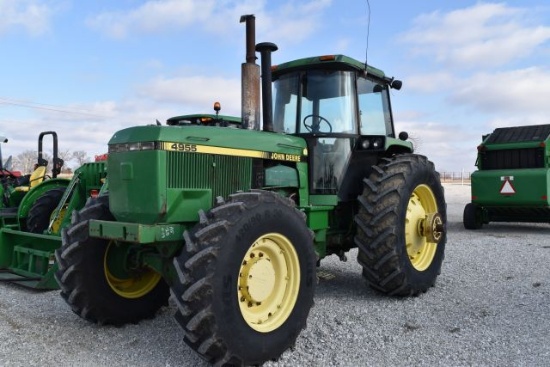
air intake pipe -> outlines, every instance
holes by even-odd
[[[261,53],[261,69],[262,91],[262,102],[263,124],[263,130],[273,132],[272,103],[272,89],[271,58],[271,53],[277,50],[279,48],[273,43],[266,42],[257,44],[255,50]]]

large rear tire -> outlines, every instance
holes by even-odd
[[[168,286],[158,273],[146,267],[127,269],[120,265],[126,257],[129,244],[127,243],[89,237],[89,223],[90,219],[107,220],[114,220],[109,210],[108,196],[101,196],[96,199],[91,199],[82,210],[73,213],[71,226],[62,231],[62,247],[55,252],[58,268],[55,277],[61,289],[61,295],[77,315],[93,323],[119,325],[138,322],[143,319],[153,318],[157,311],[168,303],[169,293]]]
[[[210,363],[217,365],[259,365],[269,360],[276,359],[293,344],[303,328],[312,305],[316,280],[315,269],[316,261],[311,232],[305,224],[305,215],[293,207],[291,201],[274,193],[262,191],[233,194],[228,201],[200,215],[201,220],[193,229],[184,234],[185,244],[180,255],[173,260],[179,276],[170,289],[178,306],[176,319],[185,332],[184,341]]]
[[[444,198],[444,190],[440,182],[439,174],[435,170],[432,162],[428,161],[426,157],[413,154],[407,154],[385,159],[375,167],[369,178],[364,180],[364,190],[359,199],[359,211],[355,219],[357,226],[355,241],[358,247],[358,261],[363,268],[363,276],[371,287],[383,293],[401,296],[417,295],[433,286],[440,271],[443,259],[446,240],[445,228],[446,222],[446,204]]]
[[[67,187],[56,187],[47,191],[37,199],[30,208],[26,223],[27,223],[27,231],[34,233],[43,233],[49,226],[52,215],[60,201]],[[55,228],[53,233],[57,233],[60,228]]]

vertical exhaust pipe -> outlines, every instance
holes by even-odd
[[[266,42],[256,45],[256,51],[260,52],[261,57],[262,101],[263,123],[263,130],[272,132],[273,130],[272,92],[271,53],[277,50],[279,48],[273,43]]]
[[[260,66],[255,63],[256,58],[255,53],[255,15],[243,15],[240,19],[240,23],[245,23],[246,27],[246,63],[243,63],[241,69],[241,109],[242,127],[246,129],[255,130],[260,130]]]

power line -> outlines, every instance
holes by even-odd
[[[74,114],[78,114],[104,118],[109,116],[100,115],[92,113],[87,111],[79,110],[75,110],[56,108],[52,108],[58,106],[44,104],[40,103],[30,102],[0,98],[0,104],[12,105],[15,106],[29,108],[44,110],[52,111],[62,113]]]

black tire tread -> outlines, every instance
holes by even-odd
[[[43,233],[48,228],[51,215],[59,203],[67,187],[56,187],[46,191],[42,196],[38,197],[29,210],[29,212],[26,223],[27,230],[32,233]]]
[[[148,297],[149,301],[140,303],[132,309],[132,305],[125,304],[126,309],[109,312],[105,306],[106,300],[93,295],[89,286],[82,286],[86,278],[90,276],[87,271],[88,256],[85,251],[91,246],[99,246],[88,235],[90,219],[114,220],[108,209],[108,196],[100,196],[95,199],[91,199],[82,210],[72,212],[71,225],[62,231],[62,245],[55,253],[58,269],[55,276],[61,290],[60,294],[67,304],[71,307],[72,311],[87,321],[101,325],[112,325],[119,326],[130,323],[136,324],[143,319],[152,319],[160,308],[168,304],[169,290],[165,282],[161,280],[158,286],[149,293],[155,292],[158,297]],[[93,293],[98,293],[94,288]]]
[[[304,220],[306,215],[296,209],[292,201],[271,192],[256,190],[248,192],[241,192],[231,195],[227,201],[219,200],[219,206],[215,207],[205,214],[199,216],[203,218],[194,229],[185,232],[184,237],[186,241],[182,254],[174,259],[174,265],[179,276],[181,284],[171,285],[171,291],[178,307],[175,317],[185,333],[184,341],[201,355],[206,360],[216,366],[229,365],[234,365],[238,366],[246,364],[246,357],[236,355],[228,350],[226,343],[217,332],[215,316],[208,301],[200,300],[212,290],[215,279],[212,275],[215,265],[218,260],[218,249],[211,244],[221,237],[225,236],[228,231],[245,211],[267,202],[277,202],[292,209],[297,218]],[[313,300],[310,304],[306,305],[309,309],[312,305]],[[289,340],[294,336],[289,335]]]
[[[383,159],[377,166],[373,166],[373,170],[370,176],[364,180],[364,193],[358,197],[359,204],[359,212],[354,219],[357,226],[357,233],[355,237],[355,242],[358,247],[358,261],[363,269],[363,275],[370,287],[380,292],[397,296],[414,296],[427,291],[428,287],[435,285],[435,276],[430,284],[417,285],[407,277],[406,272],[400,261],[400,254],[398,249],[402,228],[399,228],[399,217],[403,213],[398,213],[399,204],[409,200],[409,193],[402,189],[406,187],[410,176],[417,170],[431,172],[438,190],[443,191],[438,174],[435,170],[433,163],[423,156],[414,154],[406,154]],[[445,208],[439,207],[440,212],[443,216],[446,224]],[[445,235],[438,246],[444,246],[446,239]],[[438,263],[437,273],[440,273],[441,263]]]
[[[483,224],[479,217],[477,212],[479,209],[476,204],[469,203],[464,207],[463,218],[463,224],[465,229],[476,230],[482,228]]]

